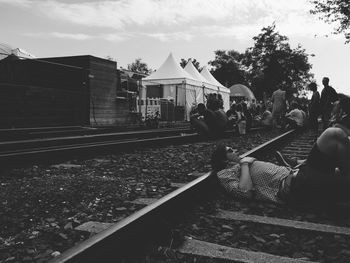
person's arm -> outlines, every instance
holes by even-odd
[[[243,190],[244,191],[249,191],[254,189],[250,173],[250,171],[249,167],[256,159],[252,157],[245,157],[240,160],[241,170],[241,175],[239,184],[239,188]]]
[[[241,175],[239,183],[239,189],[240,189],[245,192],[247,192],[251,190],[253,190],[253,185],[250,174],[249,168],[249,164],[247,163],[242,163],[241,166]]]
[[[240,185],[241,171],[241,166],[238,164],[230,168],[219,171],[217,174],[218,179],[220,183],[227,192],[236,197],[249,199],[253,197],[252,191],[246,191],[240,188],[239,183]]]

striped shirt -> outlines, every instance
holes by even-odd
[[[233,166],[233,167],[219,171],[217,174],[219,181],[226,191],[231,194],[238,197],[248,198],[251,197],[251,193],[253,193],[254,197],[261,200],[266,200],[274,202],[281,203],[282,201],[277,196],[281,183],[286,177],[292,173],[292,171],[290,168],[283,166],[279,166],[272,163],[260,161],[254,161],[250,166],[250,174],[254,189],[250,191],[245,191],[239,188],[240,166],[239,164]]]

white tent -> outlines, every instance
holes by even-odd
[[[206,87],[210,87],[212,90],[216,90],[215,92],[217,91],[215,87],[206,80],[198,71],[193,64],[191,59],[190,59],[184,68],[185,71],[190,74],[193,78],[197,80],[202,84],[201,87],[197,87],[196,90],[196,100],[197,104],[200,103],[205,103],[205,101],[204,96]]]
[[[36,58],[35,56],[24,50],[20,48],[14,48],[6,44],[2,43],[0,43],[0,60],[5,58],[10,55],[14,55],[18,57],[20,59],[31,59]]]
[[[202,82],[191,75],[181,67],[179,63],[176,62],[171,52],[170,54],[163,64],[161,65],[157,71],[142,80],[143,83],[146,87],[146,89],[150,89],[154,86],[161,86],[161,94],[162,98],[173,99],[177,107],[178,106],[183,106],[185,110],[185,120],[189,120],[189,116],[191,108],[194,104],[197,104],[197,93],[199,93],[202,86]],[[143,96],[146,97],[146,94]]]
[[[244,97],[251,102],[253,100],[255,100],[255,97],[253,93],[249,88],[242,84],[235,84],[230,87],[230,96],[233,97]]]
[[[217,92],[220,93],[223,99],[224,105],[224,110],[227,111],[230,107],[230,90],[217,81],[209,71],[205,65],[204,67],[200,73],[207,81],[209,83],[217,88]]]

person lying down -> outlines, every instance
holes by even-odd
[[[307,159],[295,168],[287,166],[278,165],[268,162],[260,161],[252,157],[239,158],[235,150],[230,147],[220,144],[212,154],[211,163],[213,170],[221,184],[227,192],[237,197],[271,201],[277,203],[286,203],[301,204],[318,202],[323,205],[326,202],[342,202],[350,200],[350,149],[349,130],[347,131],[338,127],[332,127],[327,129],[320,135],[312,149]],[[233,165],[229,166],[230,163],[236,163]]]

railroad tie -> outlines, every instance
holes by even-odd
[[[255,215],[251,215],[238,212],[227,211],[223,210],[219,210],[218,214],[212,216],[215,218],[227,220],[234,220],[250,222],[279,226],[303,230],[314,231],[332,234],[338,234],[343,235],[350,236],[350,228],[346,227],[341,227],[323,224],[313,223],[303,221],[299,221],[284,219],[269,217]]]
[[[75,230],[92,233],[92,234],[96,234],[105,230],[115,224],[113,223],[107,223],[92,221],[88,221],[76,227]]]
[[[243,262],[248,263],[248,262],[271,263],[308,263],[312,262],[300,259],[295,259],[286,257],[278,256],[266,253],[260,252],[255,252],[242,249],[233,248],[216,244],[198,240],[187,237],[182,245],[176,250],[183,254],[187,254],[191,255],[208,257],[216,259],[230,260],[236,262]]]

